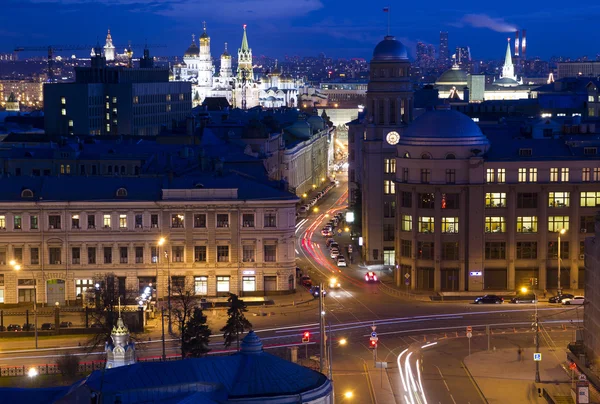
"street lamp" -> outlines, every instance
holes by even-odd
[[[168,317],[168,331],[171,336],[173,332],[172,329],[171,304],[171,284],[170,265],[169,258],[167,250],[164,251],[166,262],[167,260],[168,278],[168,312],[169,310]]]
[[[561,284],[561,235],[565,234],[566,230],[566,229],[562,228],[558,233],[558,244],[557,242],[558,253],[557,258],[558,256],[558,288],[557,293],[559,296],[562,295]]]
[[[38,341],[37,318],[37,282],[35,276],[32,271],[32,276],[34,288],[33,308],[34,310],[34,325],[35,345],[35,349],[38,349]],[[21,271],[21,266],[15,260],[11,260],[9,263],[15,271]],[[27,325],[29,329],[29,324],[27,324]]]
[[[156,289],[156,300],[158,304],[158,272],[159,264],[160,250],[166,241],[165,237],[161,237],[157,242],[156,259],[156,273],[155,277]]]
[[[532,293],[534,294],[535,314],[535,319],[534,323],[535,327],[535,335],[536,353],[539,353],[540,350],[539,333],[540,328],[539,323],[538,306],[538,302],[537,295],[532,288]],[[540,372],[539,368],[540,360],[535,360],[536,367],[535,382],[540,384]],[[522,287],[521,290],[522,293],[527,293],[528,291],[527,287]]]

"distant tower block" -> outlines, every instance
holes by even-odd
[[[522,59],[526,60],[526,31],[524,28],[522,31],[521,49],[521,53]]]
[[[515,57],[519,57],[520,43],[519,33],[518,29],[515,33],[515,51],[514,53]]]

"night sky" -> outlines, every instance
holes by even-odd
[[[248,24],[249,41],[255,56],[266,55],[280,58],[286,55],[317,55],[320,51],[331,57],[370,57],[373,47],[386,34],[387,16],[382,10],[388,3],[346,0],[67,0],[0,0],[0,52],[10,52],[15,46],[62,45],[93,45],[99,40],[103,45],[107,28],[111,29],[119,53],[129,40],[136,43],[165,44],[168,48],[154,50],[153,54],[181,56],[191,41],[191,33],[202,33],[202,21],[206,21],[211,39],[213,58],[222,52],[224,42],[229,42],[229,50],[235,52],[241,43],[242,24]],[[431,0],[429,1],[391,2],[391,32],[413,50],[417,41],[439,45],[439,30],[448,30],[451,55],[456,46],[470,45],[473,58],[500,59],[504,57],[507,36],[514,37],[513,28],[527,28],[528,57],[537,56],[547,59],[556,55],[575,57],[586,55],[593,59],[600,51],[598,24],[600,17],[600,1],[585,0],[569,3],[556,0],[510,0],[498,1],[464,0],[455,2]],[[22,57],[33,56],[29,52]]]

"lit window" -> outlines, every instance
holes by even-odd
[[[395,194],[395,185],[394,181],[390,180],[385,180],[384,183],[384,194],[388,194],[387,195],[391,194]]]
[[[110,214],[104,214],[103,217],[103,224],[104,228],[110,228],[111,224],[111,218]]]
[[[591,172],[590,168],[583,168],[582,171],[582,182],[589,182],[591,177]]]
[[[504,217],[496,217],[486,216],[485,221],[485,233],[502,233],[506,232],[506,225]]]
[[[109,120],[110,120],[110,115],[107,111],[106,115],[106,119]]]
[[[537,182],[537,168],[529,168],[529,182]]]
[[[119,217],[119,227],[122,228],[127,228],[127,215],[125,214],[120,214]]]
[[[519,168],[518,171],[518,182],[525,182],[527,181],[527,177],[526,172],[527,174],[527,169],[525,168]]]
[[[517,232],[520,233],[536,233],[537,231],[537,218],[536,216],[533,216],[529,217],[517,217]]]
[[[229,292],[230,290],[230,277],[228,276],[217,276],[217,292]]]
[[[494,181],[495,176],[494,175],[494,169],[487,169],[486,172],[486,182],[489,183],[493,183]]]
[[[184,215],[181,213],[177,213],[179,214],[172,214],[171,225],[172,228],[183,228],[184,226]]]
[[[569,180],[569,168],[561,168],[561,182],[568,182]]]
[[[60,167],[60,174],[65,174],[65,168],[64,164],[61,164]]]
[[[458,229],[458,224],[459,218],[457,217],[442,217],[442,233],[458,233],[459,227]]]
[[[592,95],[588,95],[588,102],[594,102],[594,96]]]
[[[195,295],[207,295],[208,293],[208,277],[206,276],[198,276],[200,277],[195,277],[194,282],[194,289]]]
[[[112,99],[112,103],[117,103],[117,97],[113,97]]]
[[[570,200],[570,193],[568,192],[549,192],[548,205],[550,207],[567,207],[571,204],[569,204]]]
[[[64,109],[61,109],[61,113],[64,117],[66,114],[66,109],[62,108]]]
[[[166,106],[166,111],[169,112],[171,111],[171,105],[170,104]]]
[[[70,165],[66,165],[66,174],[70,174],[71,170],[70,169]]]
[[[506,169],[500,168],[502,169],[497,169],[497,182],[499,183],[503,183],[507,180],[505,180],[506,176]]]
[[[73,120],[69,120],[68,125],[68,126],[72,128],[74,125]]]
[[[558,182],[558,168],[551,168],[550,171],[550,182]]]
[[[110,105],[107,101],[105,105],[107,110],[109,110],[110,109]]]
[[[394,174],[396,171],[396,160],[394,159],[385,159],[384,162],[384,172],[387,173]]]
[[[558,232],[562,230],[563,229],[568,230],[569,228],[569,216],[549,216],[548,219],[548,231],[551,232]]]
[[[580,203],[581,207],[595,207],[600,206],[600,192],[581,192],[580,195]]]
[[[593,181],[596,182],[600,181],[600,168],[594,168],[593,171]]]
[[[6,217],[4,215],[0,215],[0,229],[5,229],[6,227]]]
[[[65,97],[61,97],[61,103],[62,105],[66,105],[66,99]]]
[[[485,206],[489,208],[499,208],[506,207],[506,193],[486,193],[485,196]]]
[[[139,98],[138,96],[134,96],[133,98],[133,102],[134,104],[138,104],[139,102]]]
[[[168,94],[166,96],[166,101],[171,101],[171,96],[172,95]]]
[[[433,233],[434,229],[434,217],[419,217],[419,232],[422,233]]]
[[[110,132],[111,128],[110,124],[106,124],[106,131],[109,132]]]
[[[407,232],[412,231],[412,215],[402,215],[402,226],[401,224],[402,231],[406,231]]]

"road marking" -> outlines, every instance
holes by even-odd
[[[377,404],[376,398],[373,387],[372,382],[369,375],[366,363],[363,363],[364,370],[365,372],[368,385],[369,392],[371,399],[371,403],[376,404]]]
[[[450,396],[454,404],[456,404],[456,402],[453,397],[451,393]]]

